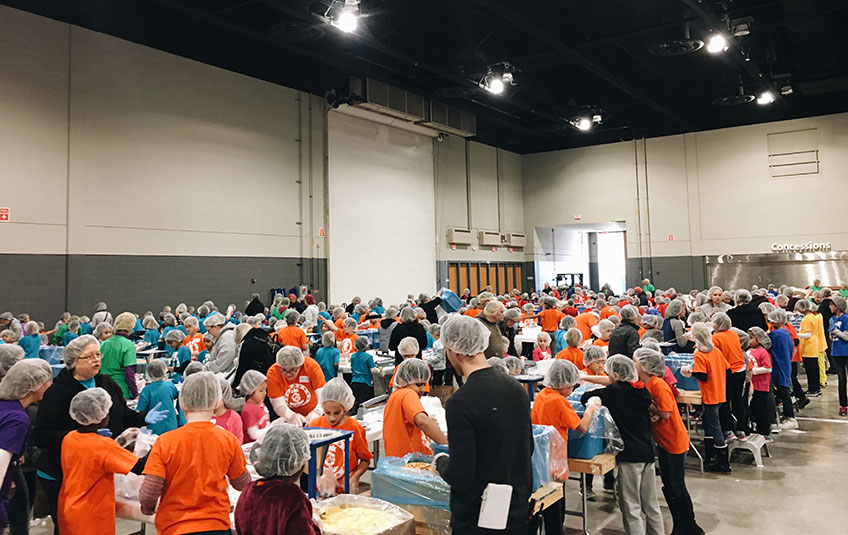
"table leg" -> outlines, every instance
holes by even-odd
[[[590,535],[588,527],[588,517],[587,494],[587,489],[586,474],[582,473],[580,475],[581,498],[582,520],[582,526],[584,535]]]
[[[350,493],[350,441],[349,437],[345,437],[344,442],[344,461],[345,465],[344,478],[344,491],[346,495]]]

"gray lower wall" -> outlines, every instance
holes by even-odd
[[[259,293],[264,303],[268,301],[270,288],[293,288],[303,284],[310,287],[318,300],[326,296],[327,277],[326,260],[289,258],[86,255],[25,255],[3,254],[0,258],[5,276],[0,281],[0,308],[16,313],[27,312],[34,318],[49,324],[54,321],[66,310],[79,314],[93,315],[95,302],[105,301],[113,314],[128,310],[141,314],[148,309],[157,312],[167,303],[173,307],[182,302],[196,306],[207,300],[213,300],[222,311],[230,302],[242,310],[253,292]]]
[[[655,287],[665,289],[673,287],[680,292],[687,292],[693,289],[703,289],[710,286],[708,281],[705,260],[703,256],[676,256],[674,257],[628,258],[627,263],[627,282],[630,287],[637,285],[645,278],[650,278]]]

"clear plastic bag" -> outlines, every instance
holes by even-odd
[[[568,478],[568,451],[566,442],[553,426],[533,425],[532,429],[534,441],[534,449],[531,461],[533,476],[533,491],[543,486],[555,482],[565,482]]]
[[[135,441],[133,452],[137,457],[141,458],[147,455],[151,450],[153,445],[158,438],[158,435],[154,434],[146,429],[141,429]]]
[[[323,535],[415,535],[415,520],[412,514],[393,504],[376,498],[353,495],[341,495],[336,497],[313,503],[313,513],[317,524],[321,527]],[[348,528],[327,522],[323,517],[333,508],[354,509],[370,509],[386,513],[389,517],[384,525],[377,527],[372,527],[367,531]]]
[[[433,457],[414,453],[401,458],[391,457],[384,457],[379,460],[377,469],[371,474],[371,496],[391,503],[417,505],[449,510],[450,506],[450,487],[438,474],[425,470],[407,468],[406,465],[411,462],[431,462]]]
[[[599,410],[595,411],[589,429],[583,435],[576,431],[569,431],[568,449],[569,457],[579,459],[589,459],[600,453],[616,454],[625,448],[618,428],[611,416],[607,408],[602,406]],[[568,399],[572,406],[581,418],[587,409],[578,401]]]

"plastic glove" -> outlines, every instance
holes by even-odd
[[[168,413],[167,409],[160,410],[162,403],[158,402],[152,409],[151,408],[145,416],[145,423],[151,425],[156,424],[162,421],[167,417]]]
[[[303,427],[307,425],[308,422],[304,416],[296,412],[292,411],[288,417],[284,417],[286,421],[291,424],[299,427]]]
[[[323,473],[317,478],[316,485],[318,492],[323,496],[334,496],[336,493],[336,479],[332,470],[324,467]]]
[[[587,402],[587,408],[591,408],[595,410],[597,410],[602,406],[602,402],[600,398],[597,396],[592,396]]]
[[[688,365],[685,365],[680,368],[680,372],[683,377],[687,377],[687,378],[692,376],[692,366]]]
[[[134,443],[139,433],[139,429],[135,427],[131,427],[124,430],[116,439],[116,440],[120,446],[125,447]]]
[[[111,438],[113,435],[110,429],[106,428],[101,428],[96,431],[97,435],[103,436],[109,438]]]

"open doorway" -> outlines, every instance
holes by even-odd
[[[547,282],[552,286],[583,281],[582,285],[598,291],[604,283],[608,283],[613,291],[618,294],[626,290],[626,228],[624,222],[604,222],[546,227],[535,227],[533,255],[536,291],[542,289]]]

